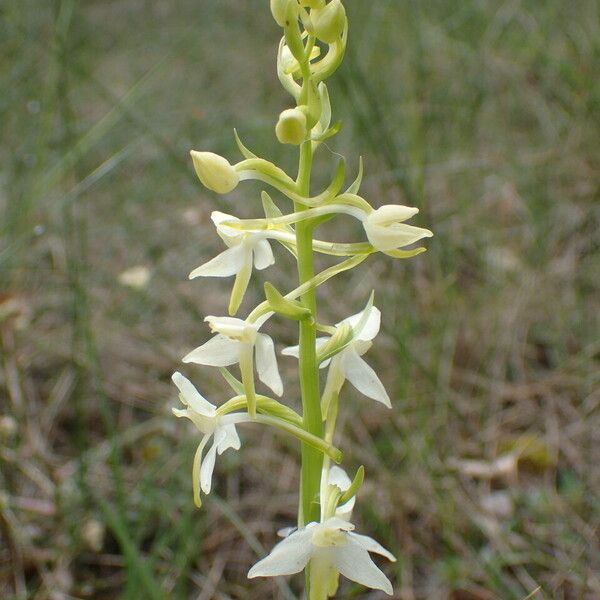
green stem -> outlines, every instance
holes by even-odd
[[[299,370],[302,399],[304,429],[310,433],[321,438],[323,432],[320,402],[320,391],[316,350],[316,322],[317,318],[316,291],[313,287],[302,294],[301,303],[312,312],[313,319],[300,321],[299,344]],[[299,527],[309,522],[319,520],[319,505],[318,501],[323,455],[307,444],[302,445],[301,487],[300,494]],[[296,228],[296,238],[298,253],[298,270],[300,285],[314,278],[313,233],[313,224],[309,221],[301,221]],[[301,145],[298,178],[297,182],[298,192],[305,197],[309,197],[312,162],[312,145],[309,140]],[[296,202],[295,210],[299,212],[307,208]]]

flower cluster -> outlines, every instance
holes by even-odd
[[[365,396],[391,409],[393,403],[376,373],[363,357],[381,328],[381,311],[373,304],[373,293],[362,311],[331,326],[318,320],[317,288],[328,280],[356,266],[377,252],[399,259],[411,258],[426,250],[414,244],[433,235],[429,230],[406,223],[419,212],[416,208],[396,205],[373,206],[359,194],[362,181],[362,161],[355,181],[344,190],[345,162],[341,160],[329,185],[317,196],[309,193],[313,157],[323,141],[336,135],[341,124],[331,122],[332,110],[325,80],[335,72],[344,57],[348,34],[348,21],[342,0],[270,0],[271,13],[283,32],[277,55],[277,74],[285,90],[293,97],[294,104],[282,112],[274,127],[277,139],[283,144],[298,146],[300,156],[297,176],[293,178],[276,165],[250,151],[234,133],[242,159],[235,164],[211,151],[191,151],[193,164],[201,183],[219,195],[234,191],[241,181],[258,180],[292,205],[286,215],[266,191],[261,194],[264,217],[245,219],[214,211],[211,218],[226,249],[191,272],[190,278],[234,278],[227,316],[209,316],[205,319],[214,335],[183,358],[183,362],[219,368],[234,395],[219,407],[208,402],[187,378],[178,372],[173,375],[184,409],[174,409],[175,416],[188,418],[202,434],[192,468],[194,502],[200,507],[202,496],[210,493],[216,457],[229,449],[239,450],[241,445],[236,426],[246,422],[272,426],[299,439],[302,455],[300,508],[297,528],[284,532],[284,538],[270,554],[250,569],[249,578],[289,575],[308,570],[308,600],[323,600],[336,595],[340,574],[357,583],[392,594],[392,584],[372,560],[370,552],[394,561],[393,555],[371,538],[356,533],[350,519],[365,472],[361,466],[353,479],[331,462],[341,462],[342,454],[333,444],[345,381]],[[298,261],[299,285],[285,295],[268,282],[264,284],[265,299],[242,319],[238,317],[254,270],[262,271],[275,264],[274,245],[283,247]],[[278,367],[275,341],[264,331],[272,317],[298,322],[299,344],[282,350],[281,354],[298,359],[302,406],[301,415],[290,408]],[[364,233],[363,239],[340,242],[320,239],[313,234],[320,224],[342,215],[358,220]],[[315,252],[343,259],[318,274],[314,269]],[[321,391],[318,369],[328,370]],[[275,398],[258,390],[262,383]],[[239,379],[229,370],[232,366],[239,371]]]

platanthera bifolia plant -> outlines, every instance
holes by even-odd
[[[325,600],[337,593],[340,574],[357,583],[392,594],[392,584],[371,558],[370,552],[394,561],[394,556],[372,538],[356,533],[350,517],[365,475],[361,466],[351,479],[341,467],[342,453],[333,443],[343,446],[343,439],[336,439],[337,412],[344,407],[340,395],[346,380],[367,397],[390,409],[391,401],[375,371],[363,359],[380,327],[381,312],[374,306],[374,293],[365,291],[365,309],[332,325],[319,321],[317,291],[321,284],[355,267],[377,252],[403,260],[424,252],[424,247],[405,249],[433,233],[405,223],[419,211],[402,205],[384,205],[376,209],[359,194],[362,177],[362,163],[356,180],[344,191],[345,163],[341,158],[329,187],[317,195],[311,195],[311,173],[316,150],[340,130],[340,122],[331,123],[332,112],[326,82],[343,61],[348,35],[348,21],[342,0],[270,0],[271,13],[283,32],[277,56],[277,72],[280,82],[292,98],[292,106],[281,113],[274,131],[280,143],[299,147],[299,168],[295,179],[273,163],[255,155],[235,136],[243,160],[234,165],[219,155],[204,151],[192,151],[193,164],[202,184],[218,194],[229,194],[242,180],[259,180],[285,200],[289,212],[285,215],[266,190],[261,193],[264,217],[248,220],[214,211],[211,218],[227,249],[192,272],[190,278],[235,277],[227,315],[205,317],[214,336],[183,358],[183,362],[217,367],[233,391],[233,397],[218,407],[207,401],[188,379],[178,372],[173,375],[184,409],[174,411],[177,417],[188,417],[202,433],[192,468],[194,502],[200,508],[202,494],[209,494],[216,457],[229,449],[240,450],[237,426],[244,423],[258,423],[276,428],[299,439],[301,451],[300,495],[297,526],[264,558],[250,569],[248,578],[291,575],[305,571],[306,597],[310,600]],[[243,319],[237,316],[254,269],[263,270],[274,265],[273,241],[284,247],[297,261],[298,286],[285,294],[269,283],[264,284],[265,299]],[[298,345],[284,349],[282,353],[298,360],[302,414],[276,398],[285,398],[273,340],[265,331],[274,317],[298,322]],[[359,220],[367,241],[331,242],[314,236],[319,226],[341,215]],[[315,274],[315,252],[331,256],[336,264]],[[271,392],[259,392],[255,375]],[[238,365],[240,380],[227,368]],[[327,370],[321,390],[319,371]]]

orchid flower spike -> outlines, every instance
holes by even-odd
[[[194,279],[198,277],[225,277],[236,276],[230,299],[229,314],[233,316],[237,313],[249,284],[253,266],[260,271],[275,263],[272,250],[264,232],[249,232],[236,229],[225,224],[240,221],[237,218],[215,210],[211,217],[217,229],[217,233],[227,245],[228,249],[190,273],[189,278]]]
[[[372,345],[372,341],[380,330],[381,314],[377,308],[369,304],[363,311],[344,320],[336,325],[336,329],[349,326],[351,330],[351,338],[335,356],[322,362],[320,368],[329,367],[327,378],[323,395],[322,413],[324,420],[327,416],[329,405],[332,399],[338,395],[347,379],[355,388],[366,396],[383,404],[391,409],[391,401],[382,383],[376,373],[362,358]],[[283,349],[282,354],[289,356],[299,357],[299,350],[298,346]],[[317,348],[323,348],[331,338],[317,338]]]
[[[181,402],[187,407],[183,409],[173,409],[173,413],[180,418],[189,418],[203,434],[194,458],[193,467],[193,491],[194,501],[197,507],[201,507],[200,490],[205,494],[209,494],[211,490],[212,477],[217,453],[220,455],[228,449],[239,450],[241,445],[234,423],[227,423],[227,417],[220,417],[217,413],[216,407],[205,399],[190,381],[180,373],[176,372],[172,375],[172,380],[179,389]],[[213,443],[203,461],[203,451],[212,437]]]
[[[326,598],[336,592],[338,574],[367,587],[384,591],[389,595],[393,594],[391,582],[370,558],[369,552],[377,553],[394,562],[396,558],[372,538],[354,533],[354,525],[337,517],[333,517],[321,523],[311,522],[304,528],[298,529],[276,545],[268,556],[260,561],[249,570],[248,577],[270,577],[300,573],[310,562],[311,586],[311,598]]]
[[[183,358],[183,363],[192,363],[209,366],[224,367],[239,363],[244,389],[248,402],[248,410],[251,416],[256,416],[256,396],[254,386],[254,360],[259,379],[273,391],[278,396],[283,395],[283,384],[279,373],[273,341],[270,336],[259,332],[260,328],[274,313],[267,313],[254,322],[245,321],[237,318],[208,316],[205,320],[216,335],[207,342],[194,350]]]

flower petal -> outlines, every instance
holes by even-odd
[[[202,504],[200,493],[200,470],[202,462],[202,455],[205,447],[211,436],[206,434],[202,439],[195,453],[192,471],[193,495],[194,503],[197,508],[200,508]]]
[[[235,279],[234,285],[232,289],[229,306],[229,314],[233,315],[237,314],[249,284],[252,273],[252,251],[244,256],[244,262]]]
[[[256,319],[256,321],[251,325],[257,330],[259,330],[266,322],[269,319],[276,313],[272,312],[268,312]]]
[[[410,207],[402,205],[383,205],[373,213],[373,218],[375,218],[380,225],[385,226],[390,224],[404,222],[419,213],[419,209],[415,207]]]
[[[251,568],[248,574],[248,578],[261,577],[267,577],[285,575],[290,575],[301,572],[309,562],[313,548],[311,543],[312,533],[311,529],[302,529],[293,533],[275,546],[269,555],[260,561]]]
[[[216,414],[216,407],[209,402],[202,396],[191,382],[179,372],[175,372],[172,376],[172,380],[179,390],[181,394],[181,400],[190,408],[201,415],[208,417],[214,417]]]
[[[299,345],[284,348],[281,352],[282,355],[294,357],[299,359]],[[316,338],[316,349],[317,351],[331,338],[327,337]],[[320,368],[323,368],[329,364],[329,359],[320,364]]]
[[[267,240],[260,240],[254,247],[254,265],[256,269],[261,270],[265,269],[275,263],[275,259],[270,245]]]
[[[348,534],[354,541],[358,543],[369,552],[375,553],[381,555],[385,557],[392,562],[396,562],[396,559],[394,555],[382,546],[374,539],[368,536],[357,534],[352,532]]]
[[[335,485],[343,492],[349,489],[352,482],[346,472],[341,468],[335,465],[330,468],[328,479],[328,483]],[[351,514],[354,507],[356,498],[354,496],[344,504],[340,506],[336,509],[335,516],[343,520],[347,521],[351,518]]]
[[[328,478],[328,483],[335,485],[343,492],[349,489],[352,482],[351,481],[345,470],[335,465],[330,468]]]
[[[381,312],[376,307],[372,306],[366,321],[360,331],[356,332],[356,339],[365,341],[372,340],[379,332],[381,320]],[[364,311],[361,312],[350,317],[349,317],[337,325],[339,326],[345,323],[349,324],[355,329],[363,317]]]
[[[224,432],[225,436],[222,442],[220,442],[217,449],[220,456],[225,450],[231,448],[235,450],[239,450],[241,446],[241,442],[234,424],[232,424],[223,426],[220,430]]]
[[[243,267],[248,251],[241,245],[237,245],[224,251],[211,260],[192,271],[189,276],[189,280],[199,277],[229,277],[238,273]]]
[[[256,366],[259,379],[266,385],[273,390],[276,395],[281,396],[283,393],[283,386],[279,372],[277,362],[273,340],[267,334],[258,334],[255,345],[256,359]]]
[[[359,543],[353,543],[352,538],[349,538],[349,543],[338,547],[335,556],[335,562],[337,570],[347,578],[355,582],[370,588],[382,590],[389,595],[393,595],[393,589],[390,581],[371,559],[367,550],[362,547]]]
[[[213,211],[211,218],[217,230],[218,234],[229,247],[233,247],[233,246],[241,243],[245,234],[243,231],[224,225],[223,222],[240,222],[237,217],[218,211]]]
[[[212,477],[215,465],[217,448],[223,441],[226,435],[223,429],[217,429],[214,434],[213,443],[201,464],[200,471],[200,486],[204,494],[209,494],[211,490]]]
[[[351,346],[344,351],[344,358],[345,376],[356,389],[368,397],[380,402],[391,409],[391,401],[383,385],[375,372],[356,352]]]
[[[192,363],[210,366],[223,367],[232,365],[239,361],[239,352],[240,342],[231,339],[221,334],[218,334],[205,343],[189,353],[182,359],[184,363]]]
[[[282,350],[281,353],[282,355],[289,356],[297,358],[299,358],[299,346],[297,345],[295,346],[287,347]]]

